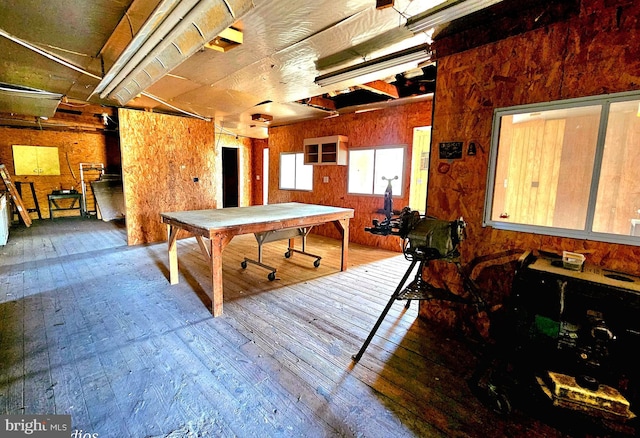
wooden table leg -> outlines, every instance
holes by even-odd
[[[336,227],[340,232],[342,237],[342,243],[341,266],[341,271],[345,271],[347,269],[348,261],[348,254],[349,232],[349,218],[337,220],[333,222]]]
[[[211,280],[212,289],[211,293],[212,307],[211,311],[214,317],[222,315],[223,311],[223,288],[222,265],[222,254],[224,249],[233,237],[225,234],[216,234],[210,239]]]
[[[169,258],[170,278],[170,284],[177,284],[179,280],[178,271],[177,246],[177,240],[178,228],[167,224],[168,240],[168,254]]]

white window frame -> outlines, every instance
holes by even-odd
[[[280,152],[279,167],[279,190],[313,191],[313,165],[304,165],[304,153],[300,152]],[[290,156],[293,155],[295,163],[293,170],[293,185],[283,185],[283,177],[288,169],[283,172],[283,163],[282,156]],[[310,187],[302,187],[301,185],[303,181],[301,181],[300,174],[303,168],[311,173],[310,178]]]
[[[609,118],[609,106],[614,103],[640,99],[640,92],[635,91],[581,98],[552,102],[524,105],[505,108],[498,108],[494,110],[492,130],[492,137],[489,161],[483,219],[483,226],[492,227],[498,229],[571,238],[591,240],[640,246],[640,237],[618,234],[598,232],[593,231],[593,227],[601,165],[603,158],[605,141]],[[505,116],[551,110],[574,109],[581,107],[601,105],[600,120],[595,150],[591,184],[589,188],[589,198],[584,229],[573,229],[531,225],[498,220],[492,218],[494,190],[498,157],[499,153],[498,149],[500,136],[501,118]]]
[[[347,176],[347,193],[350,195],[375,196],[384,196],[384,189],[387,185],[386,181],[382,182],[381,178],[384,177],[392,178],[396,176],[399,178],[392,181],[393,197],[402,197],[404,193],[404,184],[408,162],[407,157],[407,145],[386,145],[382,146],[353,148],[349,148],[349,154]],[[352,160],[351,156],[352,152],[365,152],[368,151],[373,151],[374,155],[373,164],[373,173],[371,183],[371,190],[365,193],[353,191],[350,186],[350,177],[354,164],[357,160]],[[376,175],[376,160],[378,151],[387,150],[391,149],[402,150],[403,161],[401,171],[396,175]],[[376,185],[383,188],[376,191]]]

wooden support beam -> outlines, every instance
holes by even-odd
[[[310,106],[318,108],[329,111],[336,111],[335,103],[333,100],[324,98],[320,96],[315,96],[300,102]]]
[[[205,45],[205,47],[211,49],[222,52],[226,52],[242,44],[243,42],[243,32],[239,30],[229,27],[220,33],[216,38]]]
[[[395,99],[400,98],[396,87],[393,85],[381,80],[377,80],[365,84],[359,85],[360,88],[376,93],[386,95]]]

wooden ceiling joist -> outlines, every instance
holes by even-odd
[[[320,96],[315,96],[300,102],[310,106],[329,111],[336,111],[336,106],[334,101],[330,99],[324,98]]]
[[[360,88],[376,93],[386,95],[395,99],[399,98],[398,89],[393,85],[381,80],[377,80],[365,84],[359,85],[359,89]]]

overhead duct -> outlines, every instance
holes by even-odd
[[[154,45],[168,34],[195,4],[197,0],[184,1],[176,0],[163,0],[155,9],[102,79],[94,91],[95,94],[101,93],[101,98],[105,98],[112,89],[125,78],[143,58],[152,50]]]
[[[130,58],[108,84],[101,84],[102,93],[101,97],[108,97],[117,100],[122,106],[175,68],[245,14],[253,7],[253,0],[201,0],[185,14],[186,7],[192,4],[194,0],[185,0],[174,7],[162,23],[148,38],[134,55],[127,53],[122,54]],[[157,20],[155,13],[150,20]],[[155,23],[149,25],[154,28]]]

